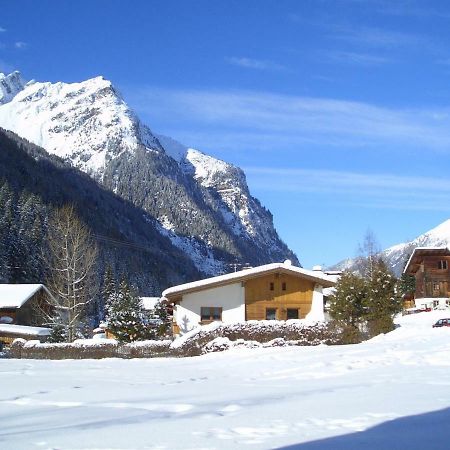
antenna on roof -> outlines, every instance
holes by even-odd
[[[234,272],[237,272],[239,268],[239,270],[244,269],[248,269],[253,267],[249,264],[251,263],[243,263],[233,262],[235,263],[230,263],[226,265],[232,267]]]

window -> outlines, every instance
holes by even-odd
[[[299,319],[299,309],[289,308],[287,310],[287,320],[292,319]]]
[[[274,291],[274,282],[270,282],[269,287],[270,291]]]
[[[266,320],[276,320],[276,311],[278,311],[274,308],[267,308],[266,311]]]
[[[282,291],[286,291],[286,286],[287,288],[286,282],[282,282]]]
[[[439,291],[439,287],[440,288],[439,282],[434,282],[433,285],[433,290],[438,291]]]
[[[443,270],[447,270],[448,268],[448,264],[447,260],[440,260],[438,264],[438,269]]]
[[[221,321],[222,319],[222,308],[220,307],[201,307],[201,322]]]

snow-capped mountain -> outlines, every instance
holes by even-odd
[[[0,126],[14,132],[51,153],[69,161],[75,166],[85,172],[98,175],[102,173],[108,158],[113,158],[123,152],[132,151],[140,144],[156,151],[163,151],[158,141],[147,127],[140,122],[113,87],[110,81],[98,77],[79,83],[44,83],[32,82],[24,85],[18,72],[4,77],[6,94],[0,110]],[[0,73],[0,84],[2,79]]]
[[[400,276],[408,259],[412,252],[417,247],[450,247],[450,219],[421,235],[409,242],[397,244],[388,248],[381,252],[382,257],[397,276]],[[352,270],[356,268],[357,260],[353,259],[349,259],[337,264],[336,268]]]
[[[25,83],[21,76],[19,72],[16,71],[8,75],[0,73],[0,105],[8,102],[19,92],[25,87]]]
[[[236,236],[242,236],[246,234],[257,240],[260,239],[263,246],[265,242],[278,239],[272,224],[272,216],[266,209],[262,208],[259,202],[250,194],[244,173],[241,169],[226,162],[212,157],[192,148],[187,148],[173,139],[158,135],[158,139],[169,154],[174,158],[178,160],[184,172],[192,176],[205,188],[215,191],[219,196],[223,203],[219,208],[224,220]]]
[[[274,228],[271,214],[249,193],[244,174],[241,169],[183,145],[170,138],[153,134],[140,120],[109,81],[99,77],[78,83],[24,82],[19,72],[8,75],[0,75],[0,126],[11,131],[54,154],[98,180],[107,188],[149,213],[158,221],[160,232],[169,237],[176,246],[191,256],[199,269],[209,274],[226,271],[226,264],[234,261],[257,264],[289,259],[298,262],[296,257],[279,238]]]

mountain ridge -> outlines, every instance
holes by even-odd
[[[450,247],[450,218],[429,230],[410,241],[393,245],[380,252],[379,254],[392,270],[396,276],[401,276],[408,258],[416,247]],[[333,269],[357,271],[358,258],[349,258],[338,263],[331,268]]]
[[[298,258],[279,237],[274,227],[272,215],[250,194],[243,171],[237,167],[179,143],[171,138],[155,135],[137,116],[110,81],[99,76],[79,83],[47,82],[11,83],[22,77],[16,71],[14,76],[2,76],[10,81],[9,94],[0,105],[0,126],[16,133],[88,174],[108,189],[144,210],[156,219],[159,232],[168,237],[174,245],[190,256],[200,271],[210,275],[227,271],[227,265],[233,262],[258,264],[289,259],[298,264]]]

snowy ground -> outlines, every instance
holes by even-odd
[[[244,349],[184,359],[52,361],[0,359],[0,449],[266,449],[279,448],[308,450],[371,449],[401,450],[450,449],[450,329],[432,329],[431,324],[450,313],[435,312],[403,317],[399,322],[402,326],[390,334],[359,345],[334,347]]]

